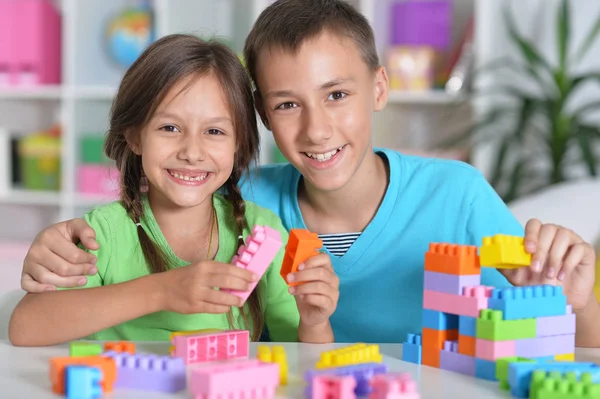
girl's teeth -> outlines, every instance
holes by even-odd
[[[170,174],[174,177],[181,180],[188,181],[199,181],[203,180],[207,177],[207,173],[202,174],[197,176],[191,177],[187,175],[182,175],[178,173],[169,171]]]

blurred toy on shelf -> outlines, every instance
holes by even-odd
[[[61,186],[61,132],[59,126],[55,126],[45,131],[35,132],[27,135],[18,141],[18,151],[21,181],[23,188],[31,190],[36,190],[59,191]]]
[[[138,58],[146,47],[154,41],[153,13],[151,8],[147,1],[143,1],[137,6],[129,7],[119,13],[109,21],[106,31],[106,45],[109,53],[112,59],[121,66],[128,67]]]
[[[80,164],[77,168],[77,188],[79,192],[83,194],[98,195],[118,199],[120,192],[120,175],[114,163],[104,155],[103,148],[105,137],[99,134],[84,134],[80,141]]]
[[[0,0],[0,86],[30,86],[52,84],[59,84],[61,80],[61,16],[51,0],[21,0],[17,1],[5,0]]]
[[[387,67],[389,75],[390,89],[404,91],[428,91],[434,89],[434,81],[436,58],[436,54],[433,48],[424,46],[417,47],[405,46],[395,46],[388,51],[387,56]]]

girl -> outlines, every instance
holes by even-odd
[[[314,291],[297,299],[297,307],[279,273],[283,253],[282,249],[242,308],[238,297],[214,288],[244,290],[258,277],[228,263],[253,225],[268,225],[279,230],[285,243],[287,234],[277,215],[254,204],[243,202],[237,183],[257,153],[258,136],[250,82],[236,55],[220,44],[185,35],[173,35],[161,39],[150,46],[125,74],[112,108],[105,153],[116,162],[121,175],[121,201],[98,208],[84,217],[95,230],[100,247],[96,253],[98,273],[87,281],[86,289],[51,292],[46,295],[27,294],[15,309],[10,321],[9,338],[14,345],[51,345],[85,337],[104,340],[167,340],[171,332],[211,328],[248,328],[254,341],[258,338],[265,322],[272,337],[280,341],[333,342],[333,336],[328,320],[337,303],[337,280],[324,254],[315,269],[322,278],[312,282]],[[224,188],[225,196],[215,193]]]

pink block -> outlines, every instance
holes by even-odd
[[[279,383],[279,365],[275,363],[263,363],[255,359],[237,361],[217,364],[213,367],[205,367],[192,369],[189,384],[189,389],[195,399],[251,398],[269,399],[275,397],[275,390]]]
[[[505,357],[512,357],[516,356],[516,345],[515,341],[493,341],[477,338],[476,339],[476,348],[475,352],[476,357],[482,359],[492,361]]]
[[[466,287],[463,291],[462,295],[456,295],[428,290],[424,290],[424,296],[423,307],[427,309],[458,315],[474,317],[479,317],[480,310],[488,308],[488,300],[494,287],[482,286],[476,286],[474,287]]]
[[[16,19],[15,19],[17,44],[15,57],[16,67],[13,83],[23,85],[56,84],[61,82],[61,18],[50,0],[20,0],[14,3]]]
[[[249,332],[246,330],[232,330],[230,331],[211,333],[206,333],[194,335],[180,335],[173,337],[171,342],[175,346],[171,356],[182,358],[186,365],[195,363],[216,361],[234,359],[244,359],[249,357]]]
[[[311,399],[355,399],[356,395],[354,391],[357,384],[356,380],[353,375],[340,376],[330,375],[322,375],[314,377],[312,384],[312,395]]]
[[[369,396],[369,399],[420,399],[420,395],[418,391],[416,382],[412,380],[411,374],[406,373],[391,373],[387,374],[379,374],[372,377],[370,384],[373,390]]]
[[[114,196],[116,200],[119,198],[120,188],[120,174],[116,167],[109,165],[84,164],[78,167],[77,179],[78,183],[77,184],[79,192],[88,194]]]
[[[246,239],[246,245],[242,245],[238,250],[237,254],[232,258],[232,263],[239,267],[249,270],[258,275],[260,280],[279,251],[282,245],[281,236],[278,231],[268,226],[257,226],[253,227],[252,234]],[[250,290],[246,291],[224,290],[240,297],[245,302],[258,283],[258,281],[251,284]]]
[[[0,86],[7,86],[11,83],[13,71],[16,66],[15,62],[16,46],[16,35],[15,30],[16,12],[15,1],[0,0]]]

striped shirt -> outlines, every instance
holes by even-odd
[[[323,242],[323,246],[329,250],[331,254],[340,257],[344,255],[356,240],[361,234],[361,231],[356,233],[346,233],[324,234],[320,234],[319,237]]]

